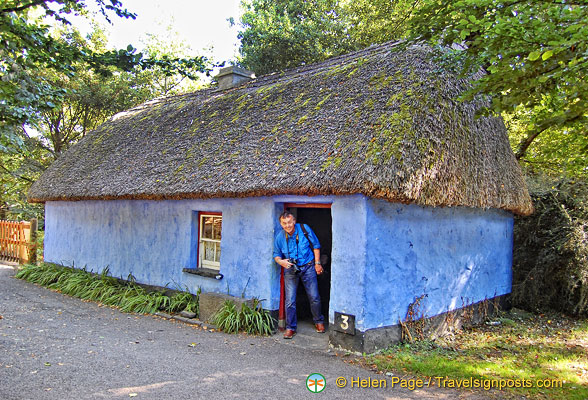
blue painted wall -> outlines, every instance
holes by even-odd
[[[223,199],[160,201],[125,200],[109,201],[46,202],[45,261],[85,267],[97,273],[108,265],[112,275],[125,278],[132,273],[139,282],[191,290],[194,294],[200,286],[204,292],[228,293],[232,295],[264,299],[263,307],[274,310],[279,308],[279,269],[272,260],[273,238],[280,228],[277,218],[285,202],[332,203],[331,213],[333,222],[330,307],[329,320],[333,323],[335,311],[356,315],[356,328],[362,331],[377,327],[397,324],[399,319],[404,319],[408,306],[418,295],[427,294],[423,307],[424,315],[431,316],[474,302],[511,292],[512,234],[513,219],[510,213],[497,210],[480,210],[461,207],[449,208],[435,208],[396,204],[355,195],[351,196],[281,196],[244,199]],[[193,214],[198,211],[222,212],[221,273],[225,276],[221,281],[182,272],[182,268],[193,267],[193,250],[196,240],[193,233]]]
[[[235,296],[256,297],[264,299],[263,306],[269,309],[277,309],[279,300],[279,271],[272,259],[274,202],[269,198],[251,199],[227,199],[159,201],[126,200],[106,201],[46,202],[46,215],[44,256],[46,261],[79,267],[87,266],[89,270],[97,272],[108,266],[112,275],[125,278],[132,272],[138,282],[191,290],[194,294],[200,286],[204,292],[228,293]],[[223,218],[221,250],[221,272],[225,277],[222,281],[181,272],[183,268],[195,268],[191,263],[191,251],[197,239],[192,237],[192,220],[194,211],[211,211],[222,212]]]
[[[365,267],[367,260],[367,252],[368,234],[366,214],[367,210],[366,198],[360,195],[339,197],[333,202],[331,210],[332,220],[332,240],[331,287],[329,309],[329,321],[333,323],[335,311],[356,316],[356,327],[359,328],[365,325],[363,321],[365,316],[369,312],[365,307],[366,296]]]
[[[425,316],[432,316],[473,303],[511,292],[512,272],[513,217],[511,213],[498,210],[484,210],[461,207],[437,208],[395,204],[380,200],[369,199],[367,203],[367,261],[364,280],[365,290],[365,316],[361,323],[360,330],[397,324],[399,319],[404,320],[409,304],[424,293],[428,296],[421,302],[421,310]]]

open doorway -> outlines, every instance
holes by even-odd
[[[325,325],[328,325],[331,273],[332,226],[332,220],[330,204],[312,204],[284,203],[284,209],[290,211],[295,217],[297,223],[303,223],[308,225],[315,233],[321,245],[321,255],[323,266],[325,272],[318,277],[318,284],[321,301],[322,312],[325,318]],[[302,284],[298,285],[297,300],[297,313],[299,321],[308,321],[313,322],[307,295]]]

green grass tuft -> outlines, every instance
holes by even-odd
[[[217,328],[228,333],[235,333],[243,331],[249,334],[267,335],[271,335],[274,324],[274,320],[271,316],[269,312],[261,307],[261,302],[257,299],[253,299],[253,304],[251,308],[243,302],[239,310],[234,302],[230,300],[226,300],[221,308],[213,317],[213,321]]]
[[[108,266],[99,274],[94,274],[86,270],[49,264],[33,265],[24,265],[17,273],[16,278],[38,284],[71,296],[86,300],[96,301],[106,305],[116,307],[125,312],[132,312],[146,314],[152,314],[159,311],[174,313],[184,311],[199,313],[198,300],[199,288],[197,296],[187,292],[178,292],[170,297],[161,291],[148,291],[136,283],[134,278],[130,273],[127,282],[122,282],[109,275]]]

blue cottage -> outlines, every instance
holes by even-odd
[[[465,103],[457,100],[470,83],[435,63],[433,49],[416,46],[401,49],[392,42],[311,65],[253,79],[245,71],[232,67],[221,70],[218,87],[156,100],[116,115],[80,141],[54,163],[29,190],[29,201],[45,203],[45,261],[100,270],[107,266],[115,277],[134,276],[140,283],[262,299],[264,308],[277,312],[280,307],[280,270],[272,259],[273,237],[280,228],[277,217],[287,207],[316,231],[328,260],[327,273],[319,283],[332,344],[370,352],[396,341],[415,316],[433,317],[447,326],[458,310],[505,296],[511,291],[512,271],[513,213],[524,215],[532,213],[532,205],[501,119],[475,115],[488,102],[484,97]]]

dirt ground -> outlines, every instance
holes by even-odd
[[[227,398],[250,399],[294,399],[318,396],[307,389],[306,382],[310,374],[319,373],[326,378],[326,387],[320,395],[322,399],[453,399],[457,398],[480,399],[487,398],[485,393],[458,392],[436,388],[410,390],[391,386],[392,376],[383,376],[345,362],[347,358],[329,350],[300,346],[277,335],[270,337],[257,337],[212,332],[180,322],[147,315],[126,314],[91,302],[84,302],[14,278],[14,269],[0,264],[0,399],[98,399],[107,398],[168,399]],[[386,387],[351,387],[351,382],[381,382],[386,380]],[[342,383],[340,376],[348,381],[344,388],[338,387],[336,382]]]

